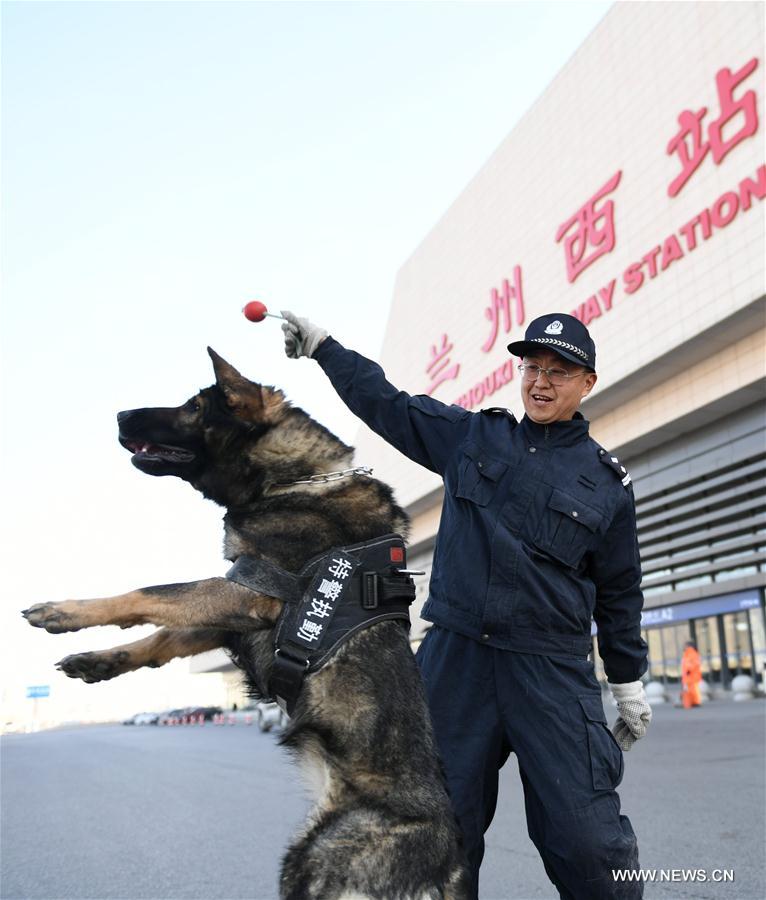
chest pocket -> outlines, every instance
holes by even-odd
[[[560,489],[554,489],[542,516],[537,532],[533,540],[536,546],[550,556],[570,567],[577,568],[603,518],[602,513]]]
[[[468,442],[463,448],[463,452],[459,462],[457,485],[455,496],[472,502],[479,506],[486,506],[493,497],[499,481],[508,469],[508,464],[487,454],[483,449],[473,442]]]

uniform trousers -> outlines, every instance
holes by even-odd
[[[638,868],[637,840],[628,818],[620,814],[620,801],[615,789],[623,775],[623,755],[606,724],[600,690],[591,662],[583,658],[542,656],[494,648],[439,626],[431,627],[418,651],[417,659],[424,682],[436,738],[444,766],[452,805],[462,830],[464,845],[473,878],[473,896],[478,898],[479,869],[484,853],[484,836],[496,809],[499,771],[512,751],[516,754],[524,792],[528,832],[543,861],[546,872],[564,900],[600,900],[643,897],[643,883],[616,880],[612,870]],[[507,899],[514,899],[512,870],[508,872]]]

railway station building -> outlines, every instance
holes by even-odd
[[[763,589],[766,584],[766,331],[764,327],[764,200],[766,189],[764,142],[764,7],[758,3],[616,3],[398,272],[380,362],[390,381],[401,389],[472,409],[503,407],[523,416],[517,363],[505,350],[536,316],[555,311],[573,314],[587,325],[598,349],[598,383],[581,408],[595,440],[621,461],[633,479],[643,571],[644,623],[652,678],[677,683],[684,642],[696,639],[707,680],[726,686],[738,672],[763,677],[766,660]],[[356,441],[358,460],[396,488],[398,499],[413,519],[408,566],[429,572],[444,488],[438,476],[412,464],[362,425]],[[429,575],[420,578],[419,602],[425,601]]]

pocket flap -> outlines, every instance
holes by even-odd
[[[508,468],[508,464],[502,461],[490,456],[478,445],[473,442],[467,442],[462,449],[468,457],[474,461],[482,476],[494,481],[498,480]]]
[[[578,700],[587,719],[590,721],[606,724],[606,720],[601,695],[589,695],[579,696]]]
[[[561,490],[555,488],[548,503],[548,507],[566,516],[573,521],[584,525],[592,532],[596,531],[602,519],[603,514]]]

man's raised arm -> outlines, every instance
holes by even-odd
[[[386,378],[382,369],[378,364],[343,346],[322,329],[288,311],[281,311],[286,321],[282,326],[285,336],[285,353],[292,358],[307,356],[316,360],[326,373],[337,393],[353,413],[386,441],[412,460],[443,476],[452,451],[467,433],[472,414],[456,405],[447,405],[426,395],[410,395],[394,387]]]

